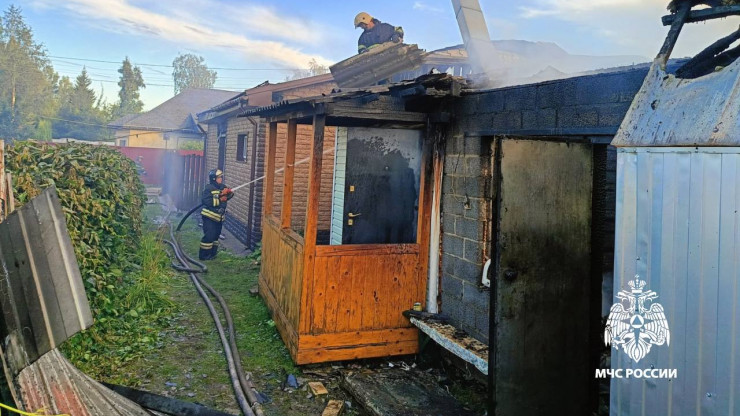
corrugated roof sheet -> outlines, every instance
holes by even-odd
[[[90,327],[93,321],[73,247],[68,233],[65,219],[55,188],[51,187],[8,216],[0,226],[0,303],[4,325],[7,331],[4,343],[8,363],[13,375],[81,330]]]
[[[620,128],[611,145],[622,147],[661,146],[740,146],[740,84],[740,59],[730,65],[716,72],[694,79],[680,79],[662,69],[659,60],[653,63]]]
[[[17,377],[16,386],[20,394],[21,406],[28,411],[35,411],[39,409],[44,409],[46,414],[68,414],[74,416],[149,416],[153,414],[137,404],[121,396],[87,376],[66,360],[58,350],[53,350],[40,358],[37,362],[26,368]]]

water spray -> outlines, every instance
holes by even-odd
[[[202,204],[198,204],[185,214],[178,225],[175,231],[179,231],[184,223],[196,210],[202,206]],[[263,179],[267,176],[265,175],[257,178],[237,186],[238,187],[231,188],[232,192],[242,188],[253,184]],[[311,159],[310,156],[294,163],[293,166],[297,166],[305,163]],[[323,154],[327,154],[332,152],[336,149],[332,148],[324,151]],[[277,169],[274,173],[276,174],[285,170],[284,166],[283,168]]]

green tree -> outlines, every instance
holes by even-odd
[[[96,101],[95,93],[91,87],[92,81],[88,75],[85,67],[83,67],[81,74],[76,79],[73,90],[72,101],[72,105],[83,112],[94,109]]]
[[[102,127],[110,121],[105,109],[105,103],[100,99],[96,99],[95,91],[91,87],[92,81],[89,77],[85,67],[76,79],[73,86],[68,77],[64,77],[59,81],[58,90],[58,97],[59,103],[58,118],[53,125],[53,136],[59,138],[69,137],[84,140],[107,140],[106,130]]]
[[[120,88],[119,95],[119,102],[117,114],[118,117],[130,114],[140,113],[143,108],[143,103],[140,99],[139,90],[146,87],[140,68],[132,65],[128,57],[126,57],[122,64],[122,66],[118,71],[121,75],[118,84]]]
[[[179,54],[173,61],[173,67],[174,93],[177,94],[188,88],[213,88],[217,78],[217,71],[209,70],[205,62],[203,57],[192,54]]]
[[[52,99],[53,85],[57,77],[50,64],[43,44],[35,42],[31,28],[25,22],[20,9],[12,4],[0,19],[0,137],[8,139],[24,139],[29,138],[48,139],[48,118],[54,114],[54,103]]]

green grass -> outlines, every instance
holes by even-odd
[[[169,297],[167,290],[173,275],[165,252],[159,242],[160,234],[150,230],[144,232],[132,262],[122,279],[118,295],[111,300],[108,308],[114,315],[97,318],[92,327],[74,336],[61,347],[63,351],[73,364],[94,378],[115,383],[130,384],[133,380],[119,373],[118,369],[127,363],[139,359],[158,347],[160,340],[160,329],[168,326],[176,310],[176,305]]]
[[[168,284],[168,296],[176,305],[178,312],[173,319],[159,329],[161,341],[158,348],[136,360],[127,362],[119,368],[119,377],[144,390],[202,404],[219,410],[239,414],[219,338],[207,308],[196,292],[186,273],[176,273]],[[243,368],[252,374],[259,391],[270,397],[273,401],[264,407],[267,415],[282,415],[295,416],[309,414],[320,414],[329,398],[308,398],[305,391],[282,391],[281,384],[289,373],[302,378],[301,370],[294,365],[261,298],[249,295],[249,289],[256,286],[260,267],[257,256],[238,257],[222,249],[215,260],[206,263],[210,270],[201,277],[221,294],[229,306],[234,322]],[[179,235],[184,250],[192,257],[196,258],[201,232],[193,220],[188,220]],[[333,398],[346,397],[337,384],[326,383]],[[147,210],[150,219],[161,215],[159,208],[149,206]],[[177,224],[181,218],[171,218],[172,224]],[[355,408],[346,415],[357,414]]]

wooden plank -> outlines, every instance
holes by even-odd
[[[418,353],[418,340],[411,341],[402,341],[377,345],[330,349],[304,350],[299,350],[295,362],[300,365],[315,363],[345,360],[354,360],[368,358],[384,357],[400,355],[408,355]]]
[[[374,263],[377,268],[382,271],[378,277],[378,283],[374,292],[375,306],[375,312],[373,318],[373,328],[378,329],[387,327],[389,316],[393,313],[386,313],[392,308],[389,290],[389,279],[392,279],[392,273],[389,273],[390,265],[394,259],[389,256],[380,256]]]
[[[362,315],[360,330],[371,330],[373,329],[375,310],[375,292],[379,283],[378,276],[382,274],[382,271],[375,269],[368,270],[365,262],[361,262],[363,263],[358,267],[356,272],[365,276],[363,284]],[[365,258],[359,256],[358,260],[364,260]]]
[[[410,319],[411,323],[425,333],[438,344],[460,358],[475,366],[480,371],[485,375],[488,375],[488,368],[489,350],[487,345],[469,336],[458,339],[454,334],[458,331],[454,326],[447,324],[428,322],[412,317]]]
[[[402,297],[401,293],[403,289],[402,282],[402,278],[404,271],[404,262],[400,259],[394,259],[391,270],[392,279],[389,285],[392,289],[393,294],[390,300],[392,307],[397,311],[403,311],[409,309],[408,305],[403,305],[401,301]],[[404,326],[405,322],[398,317],[403,315],[399,312],[398,315],[390,317],[388,323],[389,326],[399,327]]]
[[[312,321],[311,328],[311,333],[315,334],[325,332],[326,318],[327,288],[327,275],[329,267],[328,264],[331,260],[330,258],[317,258],[315,264],[315,268],[321,272],[314,273],[314,297],[312,305],[312,310],[311,317]]]
[[[686,1],[680,4],[674,20],[658,55],[657,58],[662,60],[665,67],[667,61],[670,56],[689,13],[692,6],[692,2]]]
[[[297,125],[295,119],[288,120],[286,148],[285,153],[285,166],[283,178],[283,183],[282,204],[281,215],[282,219],[281,224],[282,228],[291,228],[292,207],[294,182],[295,164],[296,145]]]
[[[305,311],[312,310],[314,264],[319,210],[320,187],[322,171],[324,136],[325,123],[326,117],[321,108],[316,111],[322,113],[314,115],[313,124],[313,140],[311,150],[311,156],[309,168],[309,185],[304,238],[304,271],[303,282],[304,288],[301,300],[301,309]],[[311,325],[311,316],[305,316],[300,320],[299,333],[309,333]]]
[[[368,276],[364,273],[359,273],[353,277],[351,293],[347,294],[350,309],[348,325],[348,328],[355,330],[361,328],[363,311],[362,309],[363,301],[365,297],[365,280]]]
[[[341,290],[341,282],[349,278],[351,271],[351,263],[345,259],[338,257],[328,259],[331,264],[330,270],[323,278],[326,282],[325,317],[324,331],[331,333],[336,332],[337,328],[338,312],[344,296],[343,290]]]
[[[691,23],[704,21],[712,19],[722,18],[740,14],[740,6],[736,5],[730,6],[720,6],[699,10],[694,10],[689,13],[684,23]],[[672,25],[676,19],[677,15],[675,14],[662,16],[662,22],[664,26]]]
[[[320,382],[308,382],[308,386],[314,395],[318,396],[319,395],[324,395],[328,394],[328,391],[324,385]]]
[[[329,401],[321,416],[340,416],[343,412],[344,406],[344,402],[340,400],[329,400]]]
[[[268,141],[268,152],[265,169],[264,199],[263,211],[266,217],[273,212],[274,192],[275,171],[276,167],[275,163],[276,157],[277,131],[277,123],[273,122],[269,124]]]
[[[258,282],[260,293],[272,315],[273,320],[277,329],[288,349],[293,360],[297,361],[298,345],[298,335],[281,309],[274,295],[268,285],[268,279],[261,273]]]
[[[419,204],[418,230],[417,237],[420,248],[419,259],[416,263],[415,277],[412,284],[416,289],[416,297],[422,304],[425,309],[426,297],[426,290],[428,282],[430,250],[432,213],[432,204],[433,202],[432,191],[435,184],[433,178],[433,159],[432,154],[433,148],[429,141],[425,140],[423,145],[422,156]],[[401,324],[406,324],[405,318],[401,316],[399,318]],[[400,305],[401,310],[406,310],[405,305]],[[439,188],[441,191],[441,182]]]
[[[402,310],[412,309],[414,302],[420,302],[424,304],[424,299],[417,299],[415,295],[415,290],[413,286],[416,283],[417,277],[414,273],[415,269],[415,265],[400,258],[401,265],[400,263],[401,272],[399,275],[399,296],[396,304],[397,312],[395,316],[395,321],[397,326],[401,326],[408,321],[402,316]]]
[[[346,118],[368,120],[373,120],[387,122],[396,122],[420,124],[425,123],[428,117],[426,113],[400,112],[394,112],[371,109],[372,110],[365,110],[361,108],[356,108],[346,106],[334,108],[330,110],[332,119],[337,118]]]
[[[313,349],[332,348],[373,345],[384,343],[415,340],[418,336],[418,330],[413,326],[408,328],[402,328],[368,331],[356,331],[333,333],[329,334],[309,335],[301,336],[298,345],[300,349]]]
[[[263,230],[263,256],[261,274],[263,280],[272,293],[276,304],[294,329],[298,326],[302,312],[300,308],[300,303],[302,287],[303,261],[303,247],[290,236],[288,230],[281,230],[277,222],[272,218],[267,217]]]
[[[342,332],[354,329],[349,326],[352,303],[349,294],[353,293],[354,282],[358,279],[358,275],[354,270],[358,265],[358,258],[344,257],[335,257],[338,261],[340,272],[337,279],[339,300],[336,306],[336,325],[334,331],[338,332]]]
[[[419,244],[357,244],[355,245],[339,245],[331,246],[325,245],[316,247],[316,256],[364,256],[389,255],[418,254],[421,249]]]

